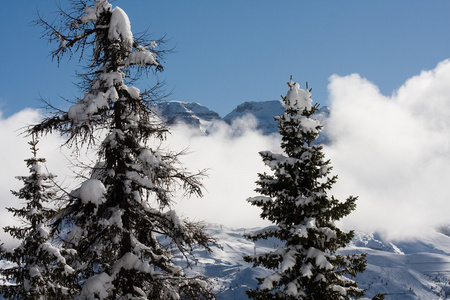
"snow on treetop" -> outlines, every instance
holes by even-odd
[[[131,31],[131,27],[129,19],[126,13],[119,7],[115,7],[112,11],[112,13],[108,35],[109,40],[113,41],[122,39],[121,40],[128,50],[131,50],[133,43],[133,35]]]
[[[90,7],[85,7],[85,15],[83,15],[80,19],[83,24],[86,23],[88,23],[96,20],[97,18],[96,10]]]
[[[82,23],[87,23],[96,21],[99,14],[103,11],[107,11],[111,9],[112,5],[106,0],[96,0],[94,6],[94,8],[89,7],[85,7],[85,15],[83,15],[80,19]]]
[[[124,46],[126,51],[131,51],[133,45],[134,39],[132,34],[130,21],[127,14],[118,6],[111,10],[112,7],[107,0],[95,0],[94,8],[90,7],[85,7],[85,14],[80,19],[81,23],[95,22],[102,12],[112,10],[108,32],[108,39],[113,42],[118,40]],[[147,65],[159,65],[153,53],[148,50],[147,47],[138,47],[136,51],[129,54],[124,62],[125,66],[134,65],[138,65],[142,66]],[[154,41],[150,43],[150,47],[155,48],[158,44]]]
[[[297,108],[301,111],[305,110],[311,110],[312,104],[312,100],[310,96],[310,92],[305,90],[301,89],[299,84],[294,82],[291,80],[287,83],[290,89],[289,90],[286,96],[286,106],[291,107]]]
[[[122,41],[127,50],[131,50],[133,43],[133,35],[131,29],[130,21],[127,14],[119,7],[115,7],[112,11],[111,9],[112,5],[106,0],[95,0],[94,8],[90,7],[85,7],[85,14],[81,16],[80,20],[83,24],[96,21],[98,17],[102,12],[111,10],[111,14],[110,24],[108,34],[108,39],[112,41],[118,40]]]

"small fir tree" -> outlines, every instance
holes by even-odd
[[[254,241],[271,237],[279,239],[285,245],[271,252],[244,257],[245,261],[253,263],[254,267],[261,266],[274,271],[265,278],[258,278],[258,288],[246,292],[251,299],[312,299],[316,300],[351,299],[362,296],[365,292],[357,287],[357,283],[346,276],[355,277],[357,273],[365,271],[366,262],[365,254],[345,255],[336,254],[337,250],[347,245],[353,237],[353,232],[345,233],[335,226],[335,222],[355,209],[356,197],[350,196],[344,203],[326,194],[337,180],[337,176],[329,176],[331,170],[330,161],[325,159],[321,145],[314,145],[313,141],[317,138],[322,125],[311,117],[316,112],[318,105],[312,105],[310,90],[302,90],[299,85],[291,80],[288,84],[289,90],[283,100],[285,111],[282,115],[275,117],[279,124],[279,129],[282,139],[281,145],[284,154],[276,154],[269,151],[260,152],[264,163],[271,168],[274,174],[259,174],[258,187],[255,191],[262,195],[247,199],[250,203],[262,209],[261,217],[272,222],[276,227],[246,237]]]
[[[179,165],[178,153],[163,150],[158,146],[168,131],[151,107],[156,96],[155,89],[142,92],[137,88],[128,85],[146,70],[162,71],[162,67],[157,57],[162,53],[155,50],[159,42],[147,42],[142,38],[136,38],[132,33],[128,17],[120,7],[114,7],[105,0],[95,0],[91,6],[84,6],[86,1],[75,1],[74,11],[61,13],[64,18],[59,29],[41,19],[37,22],[43,25],[50,40],[59,43],[53,54],[58,60],[65,54],[81,49],[83,55],[90,46],[93,50],[89,65],[89,72],[83,76],[85,93],[68,111],[59,111],[31,128],[28,132],[45,134],[56,130],[68,139],[66,145],[73,146],[75,154],[82,143],[97,150],[98,160],[89,177],[71,195],[71,203],[62,209],[59,220],[72,226],[65,242],[78,251],[73,266],[79,277],[81,289],[77,299],[214,299],[207,279],[201,276],[186,276],[182,268],[173,263],[174,250],[182,253],[189,263],[193,248],[199,246],[210,250],[209,245],[216,241],[205,233],[203,224],[180,218],[172,208],[173,193],[180,188],[187,194],[202,194],[200,178],[203,172],[191,174]]]
[[[33,139],[29,144],[33,153],[33,157],[25,160],[30,172],[30,176],[21,176],[17,178],[24,182],[24,186],[17,192],[11,192],[20,199],[25,200],[25,206],[21,208],[7,208],[7,210],[22,221],[22,226],[9,226],[4,228],[5,232],[9,233],[12,237],[20,241],[20,245],[13,249],[7,249],[2,246],[0,250],[0,258],[9,262],[8,267],[0,269],[0,273],[6,280],[0,286],[0,293],[8,299],[31,299],[35,300],[54,299],[71,299],[76,286],[73,268],[68,265],[66,259],[72,255],[73,251],[58,248],[53,245],[55,235],[49,228],[49,223],[58,211],[48,207],[50,201],[56,200],[56,188],[53,183],[54,175],[40,171],[45,158],[37,158],[37,140]]]

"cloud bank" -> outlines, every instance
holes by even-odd
[[[329,91],[332,109],[327,131],[334,143],[325,149],[335,167],[334,171],[340,176],[334,192],[343,197],[349,194],[359,195],[358,209],[345,220],[345,225],[351,228],[373,231],[377,230],[391,238],[413,237],[425,234],[432,228],[444,223],[449,223],[450,195],[448,188],[450,173],[450,62],[446,60],[438,64],[434,70],[426,71],[408,80],[390,97],[383,96],[374,84],[356,74],[343,77],[335,76],[330,77]]]
[[[359,196],[357,209],[341,223],[344,228],[381,232],[388,238],[419,237],[437,226],[450,223],[448,212],[450,208],[448,185],[450,169],[450,61],[442,61],[434,70],[426,71],[410,79],[391,96],[382,95],[376,85],[356,74],[342,77],[334,76],[330,77],[329,90],[332,110],[326,129],[332,143],[324,149],[334,168],[333,172],[340,177],[331,193],[343,201],[349,195]],[[259,218],[259,209],[248,204],[246,198],[253,196],[258,172],[270,171],[263,164],[258,154],[262,150],[280,151],[279,137],[262,135],[256,131],[254,118],[247,116],[230,125],[218,122],[207,137],[186,127],[175,126],[165,146],[177,151],[188,148],[189,152],[182,160],[186,168],[192,171],[207,168],[209,176],[204,179],[205,191],[203,198],[178,199],[176,207],[181,214],[191,219],[223,224],[234,228],[263,226],[269,224]],[[22,204],[9,191],[21,189],[22,183],[15,176],[29,174],[23,161],[31,155],[26,139],[17,130],[27,124],[37,122],[41,116],[37,110],[26,109],[8,118],[0,118],[0,138],[3,145],[0,149],[2,160],[0,176],[0,227],[15,222],[4,207]],[[40,156],[47,158],[49,170],[68,186],[73,180],[67,150],[58,148],[62,143],[61,138],[50,136],[39,143]],[[4,234],[0,233],[1,241],[9,240]]]

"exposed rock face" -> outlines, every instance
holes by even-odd
[[[210,122],[216,120],[221,120],[221,117],[215,112],[197,103],[191,102],[169,101],[165,101],[157,104],[157,110],[160,116],[165,120],[172,123],[178,123],[182,122],[188,125],[200,128],[202,120]]]

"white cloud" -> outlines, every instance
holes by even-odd
[[[231,126],[224,123],[216,123],[209,136],[201,135],[196,131],[180,126],[174,127],[168,141],[163,145],[174,151],[187,149],[189,153],[181,158],[184,166],[190,171],[195,172],[201,169],[207,169],[208,176],[203,181],[205,187],[203,199],[194,197],[178,200],[176,207],[181,214],[191,219],[222,224],[233,227],[244,227],[261,226],[269,224],[259,218],[260,211],[246,202],[246,198],[255,195],[253,191],[256,187],[257,173],[266,171],[258,152],[262,150],[278,149],[279,139],[273,136],[263,136],[255,130],[256,122],[251,115],[238,120]],[[6,119],[0,119],[0,138],[4,146],[0,148],[0,155],[4,158],[2,164],[3,172],[0,173],[0,207],[0,227],[19,223],[3,208],[14,206],[18,207],[23,204],[23,200],[18,199],[10,193],[10,189],[19,190],[24,184],[14,176],[29,174],[24,161],[31,156],[27,138],[20,135],[18,129],[30,124],[36,124],[42,116],[37,110],[26,109]],[[64,147],[60,148],[64,141],[56,136],[50,136],[40,141],[38,156],[46,158],[48,170],[57,176],[56,180],[69,191],[80,183],[75,177],[74,171],[80,171],[71,165],[70,151]],[[0,239],[8,245],[11,243],[9,236],[0,231]],[[80,161],[89,161],[82,150]],[[72,159],[73,164],[77,162]]]
[[[359,195],[358,208],[345,221],[345,226],[352,228],[372,231],[377,230],[392,238],[420,236],[435,226],[449,222],[450,196],[447,186],[450,172],[450,84],[450,61],[443,61],[433,71],[425,71],[409,80],[391,97],[382,96],[375,85],[355,74],[343,77],[334,76],[330,78],[329,91],[331,100],[332,112],[328,130],[334,143],[326,150],[332,161],[339,179],[334,191],[342,197],[350,194]]]
[[[188,146],[190,153],[183,158],[185,166],[191,171],[207,168],[208,177],[203,182],[206,188],[204,198],[197,198],[183,199],[178,206],[179,210],[189,217],[198,220],[221,224],[236,228],[244,228],[268,225],[269,223],[260,219],[260,209],[247,203],[246,199],[257,194],[253,191],[256,187],[257,172],[271,171],[264,166],[258,152],[264,150],[278,151],[280,142],[279,138],[275,136],[263,136],[254,129],[256,125],[255,120],[252,116],[246,116],[237,120],[230,126],[224,123],[216,123],[213,131],[207,136],[203,136],[194,131],[189,131],[185,128],[180,126],[175,127],[173,131],[172,146],[179,149]],[[240,134],[235,136],[236,132]]]
[[[450,61],[444,61],[435,68],[410,79],[392,96],[382,96],[375,85],[357,75],[330,78],[329,90],[332,107],[332,111],[327,130],[334,142],[324,149],[339,178],[331,194],[342,200],[349,195],[359,196],[358,207],[342,224],[345,228],[385,232],[387,236],[396,238],[417,236],[440,224],[449,222],[448,212],[450,208],[448,181],[450,177],[450,68]],[[192,171],[207,168],[209,176],[204,181],[206,190],[203,198],[181,199],[176,206],[179,212],[192,219],[222,224],[232,227],[254,227],[269,224],[259,218],[260,210],[247,204],[246,198],[255,195],[257,173],[268,171],[257,152],[264,150],[279,151],[279,138],[272,136],[263,136],[255,130],[255,120],[250,117],[245,117],[230,126],[223,123],[216,124],[209,136],[203,136],[186,128],[175,126],[166,144],[173,150],[181,150],[187,147],[190,153],[182,158],[185,167]],[[26,109],[6,119],[0,117],[0,138],[3,145],[0,149],[2,160],[0,176],[0,227],[13,223],[13,217],[2,208],[21,203],[10,193],[10,189],[18,190],[23,184],[14,176],[29,174],[23,161],[31,155],[26,138],[19,136],[19,128],[39,120],[40,112]],[[60,150],[62,139],[50,136],[39,143],[40,156],[47,158],[49,170],[68,186],[73,180],[66,150]],[[0,238],[5,241],[5,234],[0,234]]]

